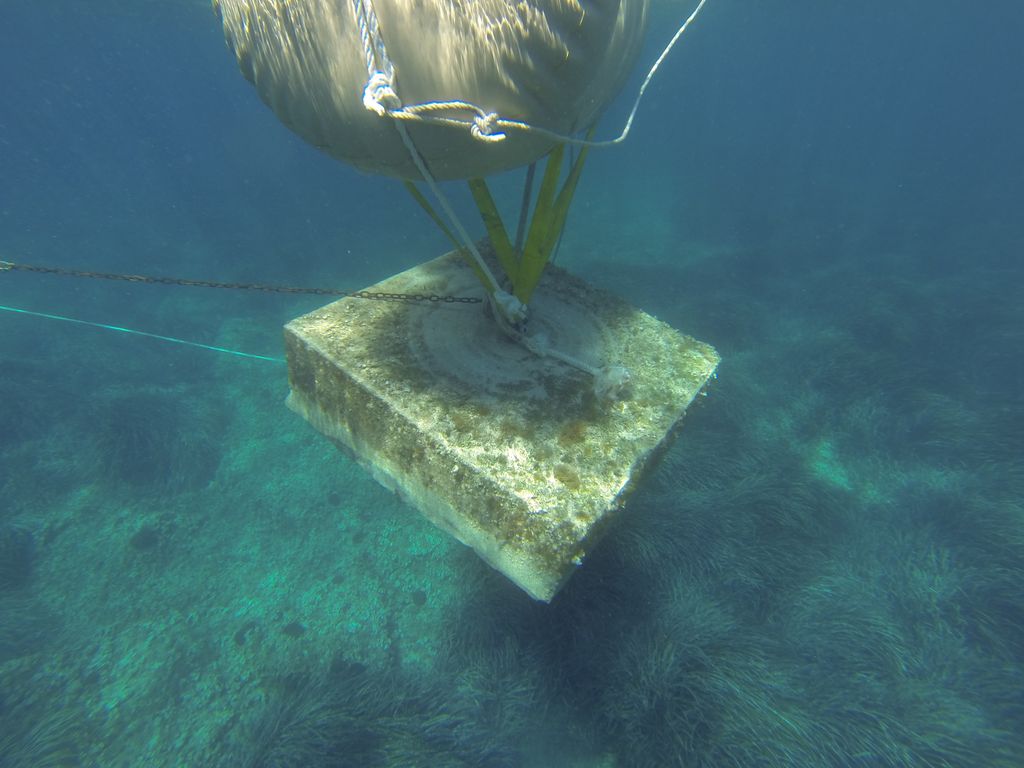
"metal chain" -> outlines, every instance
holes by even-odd
[[[376,292],[361,290],[353,291],[325,288],[309,288],[251,283],[233,283],[128,274],[110,273],[21,264],[0,260],[0,272],[14,270],[44,274],[123,281],[137,283],[258,291],[276,293],[326,295],[388,301],[477,304],[483,301],[481,297],[458,296],[430,294],[412,294],[385,292]]]

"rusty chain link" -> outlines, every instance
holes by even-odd
[[[139,275],[101,272],[21,264],[0,260],[0,271],[22,271],[43,274],[111,280],[139,283],[257,291],[277,293],[327,295],[389,301],[476,304],[484,300],[478,297],[425,294],[412,294],[385,292],[376,292],[361,290],[353,291],[325,288],[310,288],[250,283],[234,283]]]

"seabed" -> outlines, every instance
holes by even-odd
[[[630,383],[622,398],[608,400],[596,396],[593,376],[552,357],[541,357],[505,335],[479,304],[369,300],[349,296],[294,320],[284,327],[291,388],[288,405],[367,468],[379,482],[401,494],[413,507],[468,546],[534,598],[549,602],[592,548],[633,489],[678,432],[687,408],[713,375],[720,358],[715,350],[557,267],[549,265],[530,303],[529,333],[544,333],[551,348],[595,366],[618,365],[629,370]],[[366,288],[368,292],[477,296],[483,291],[475,274],[455,251]]]

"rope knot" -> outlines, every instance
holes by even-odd
[[[476,139],[487,142],[495,143],[506,139],[506,134],[502,132],[494,132],[500,116],[494,112],[489,113],[480,113],[473,118],[473,123],[471,127],[471,135]]]
[[[363,97],[363,103],[365,108],[383,117],[390,111],[401,109],[402,103],[395,90],[391,80],[385,73],[378,71],[372,74],[364,90]]]

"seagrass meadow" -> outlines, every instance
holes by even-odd
[[[1024,24],[1020,3],[910,2],[871,11],[826,4],[713,0],[658,74],[627,143],[589,152],[553,263],[717,349],[722,363],[668,448],[551,603],[537,602],[415,511],[284,405],[289,386],[281,328],[331,297],[114,282],[0,270],[0,767],[403,768],[1016,768],[1024,755],[1024,268],[1020,206],[1024,98],[1014,79],[1024,66],[1015,31]],[[358,290],[452,249],[398,182],[358,174],[291,137],[240,79],[207,3],[102,1],[68,7],[12,0],[0,13],[0,261],[94,271]],[[693,5],[654,2],[645,65]],[[514,210],[522,177],[488,180],[494,205]],[[478,238],[486,234],[468,189],[451,193]],[[614,134],[630,105],[616,101],[596,135]],[[553,441],[576,446],[585,427],[566,426]]]

